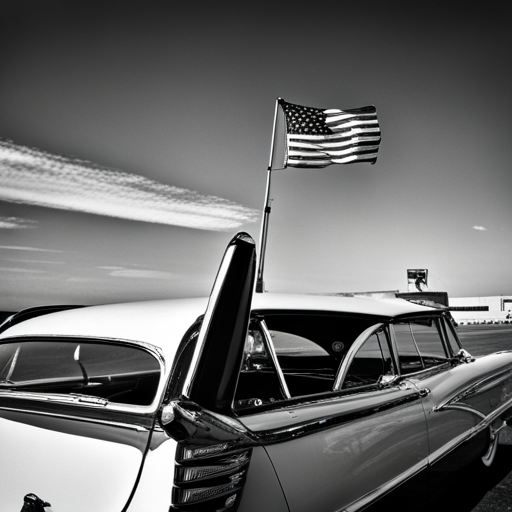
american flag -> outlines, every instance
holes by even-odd
[[[375,106],[370,106],[349,110],[329,109],[325,110],[296,105],[280,100],[286,118],[286,141],[285,166],[302,167],[324,167],[331,164],[344,164],[356,162],[366,162],[375,163],[381,138]]]

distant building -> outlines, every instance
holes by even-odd
[[[459,323],[504,322],[508,320],[512,324],[512,295],[500,296],[474,297],[464,297],[460,298],[450,297],[449,302],[453,317]]]
[[[498,323],[507,322],[512,323],[512,295],[503,295],[499,296],[475,297],[448,297],[448,301],[452,315],[456,322],[460,324],[471,323]],[[394,298],[398,295],[405,296],[409,293],[396,290],[389,290],[387,291],[375,291],[340,293],[334,293],[331,295],[351,297],[366,297],[378,299]],[[442,295],[442,292],[431,292],[432,295]],[[430,292],[423,292],[428,295]]]

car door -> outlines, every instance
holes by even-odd
[[[388,332],[383,324],[372,319],[355,319],[308,315],[306,320],[299,314],[283,316],[264,313],[260,319],[261,331],[266,335],[267,363],[260,350],[254,367],[246,366],[245,371],[251,370],[252,390],[260,396],[239,396],[237,401],[239,418],[265,448],[279,477],[291,512],[309,511],[324,512],[357,510],[371,504],[402,483],[414,481],[414,501],[426,496],[426,470],[428,459],[427,429],[420,394],[407,380],[401,381],[396,372],[396,366],[390,349]],[[284,377],[285,385],[270,392],[268,376],[275,360],[278,376]],[[332,374],[333,360],[344,361]],[[261,387],[257,385],[258,371],[263,378]],[[297,325],[307,326],[308,333],[297,329]],[[339,337],[350,332],[353,339]],[[314,390],[311,394],[303,394],[307,389]]]
[[[487,465],[492,464],[494,432],[500,425],[500,415],[507,407],[507,391],[512,385],[512,376],[509,368],[504,363],[501,369],[495,356],[488,356],[477,361],[464,351],[459,353],[460,346],[449,320],[441,313],[405,318],[393,323],[392,330],[397,348],[401,371],[422,394],[428,428],[430,452],[429,459],[433,467],[431,482],[442,481],[445,472],[458,470],[472,459],[482,457],[482,462]]]

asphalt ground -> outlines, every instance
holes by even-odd
[[[440,497],[436,512],[501,512],[512,511],[512,445],[500,445],[492,468],[488,471],[476,470],[472,468],[458,474],[450,485],[449,490]],[[462,343],[466,350],[476,357],[504,350],[512,350],[512,324],[487,324],[483,325],[460,325],[457,330]]]

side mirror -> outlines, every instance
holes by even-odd
[[[459,362],[464,363],[468,363],[473,362],[476,360],[475,359],[469,352],[464,349],[460,349],[457,353],[456,356]]]
[[[379,387],[384,387],[391,384],[392,383],[397,379],[397,375],[387,374],[385,375],[381,375],[378,380],[378,383]]]

